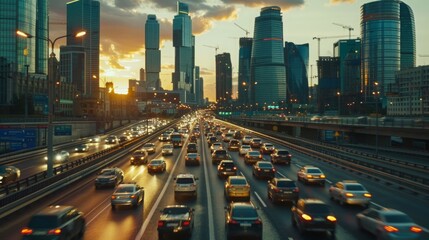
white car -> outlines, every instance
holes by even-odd
[[[174,185],[174,196],[176,200],[180,196],[190,196],[194,198],[198,197],[197,196],[197,184],[196,180],[199,180],[192,174],[178,174],[174,180],[175,180]]]
[[[56,163],[62,163],[68,161],[68,160],[70,156],[69,152],[64,150],[54,153],[53,158],[53,162]],[[45,161],[49,160],[48,159],[48,156],[45,156]]]
[[[372,195],[368,192],[364,186],[359,183],[355,181],[349,180],[345,180],[336,183],[329,188],[329,192],[331,199],[338,201],[342,205],[346,204],[355,205],[362,205],[366,207],[369,206]]]
[[[252,151],[252,147],[251,149],[250,145],[242,145],[239,150],[239,155],[242,155],[243,156],[247,154],[247,152]]]
[[[253,138],[250,136],[249,135],[245,135],[242,139],[242,144],[245,145],[249,145],[251,141]]]
[[[173,150],[174,148],[172,144],[166,144],[162,146],[162,153],[163,157],[165,155],[171,155],[173,154]]]
[[[223,148],[222,143],[218,142],[216,142],[212,144],[210,148],[212,153],[216,150],[222,150]]]

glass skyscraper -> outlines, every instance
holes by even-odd
[[[256,109],[261,108],[265,105],[277,105],[286,100],[286,77],[284,61],[283,40],[283,27],[281,11],[280,7],[273,6],[261,8],[260,16],[255,18],[254,36],[252,49],[251,66],[251,95],[252,101]]]
[[[47,74],[48,43],[46,39],[48,38],[48,29],[47,0],[0,0],[0,27],[1,25],[0,37],[0,105],[10,105],[13,97],[24,91],[16,81],[18,74],[26,74],[27,69],[26,65],[28,65],[28,71],[32,73]],[[33,36],[32,38],[21,38],[16,35],[17,29]]]
[[[79,32],[83,30],[86,31],[86,35],[81,38],[76,38],[72,36],[67,37],[67,46],[73,46],[75,45],[83,47],[85,52],[85,81],[83,92],[81,93],[84,98],[90,98],[94,99],[99,97],[99,58],[100,52],[99,48],[100,44],[100,4],[98,1],[90,0],[75,0],[67,3],[67,34],[71,34]]]
[[[244,37],[239,40],[240,47],[239,52],[239,65],[238,88],[238,102],[241,104],[246,104],[246,105],[250,103],[250,97],[249,93],[251,84],[251,58],[253,38],[244,38]]]
[[[370,98],[375,86],[376,81],[379,85],[380,96],[385,107],[385,94],[394,90],[395,73],[401,69],[411,67],[415,65],[415,41],[414,18],[411,9],[404,3],[398,0],[384,0],[367,3],[361,6],[361,34],[362,38],[361,71],[361,87],[365,99]]]
[[[177,2],[177,13],[173,20],[173,46],[175,49],[175,70],[172,81],[173,85],[173,90],[179,90],[186,95],[182,97],[185,102],[193,101],[195,97],[194,86],[194,82],[195,80],[193,75],[194,71],[195,38],[192,34],[192,22],[189,13],[189,8],[187,4],[181,2]]]
[[[309,44],[303,44],[299,45],[292,42],[285,42],[285,60],[286,72],[287,94],[287,102],[290,102],[302,104],[307,104],[308,102],[309,91],[308,86],[308,74],[309,52]]]
[[[232,69],[231,58],[229,53],[224,53],[216,55],[216,101],[221,104],[229,103],[231,101],[232,91]]]
[[[145,63],[146,75],[147,87],[148,89],[159,90],[161,86],[160,85],[160,78],[159,76],[161,68],[161,62],[159,46],[160,42],[160,27],[155,15],[150,14],[147,18],[145,25]]]

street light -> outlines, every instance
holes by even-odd
[[[376,152],[376,156],[378,156],[378,122],[379,117],[378,114],[378,100],[380,92],[378,90],[378,82],[374,82],[374,90],[373,95],[375,96],[376,112],[376,123],[375,136],[376,134],[375,142]]]
[[[54,84],[57,68],[56,70],[57,60],[54,51],[54,47],[57,40],[61,39],[66,37],[73,36],[77,38],[82,37],[86,35],[86,31],[78,31],[80,32],[64,35],[56,38],[52,41],[50,38],[45,38],[37,37],[40,39],[48,41],[51,45],[51,53],[48,62],[48,120],[47,129],[48,127],[47,138],[47,159],[48,157],[47,166],[47,176],[52,178],[53,174],[53,114],[54,116],[53,108]],[[17,29],[16,34],[25,38],[34,38],[31,34],[18,30]]]
[[[340,91],[337,91],[338,101],[338,116],[340,116],[340,110],[341,112],[340,103],[341,105],[340,99],[341,95]]]

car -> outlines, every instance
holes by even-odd
[[[389,208],[385,208],[381,206],[371,205],[369,208],[361,212],[356,215],[357,224],[359,228],[368,232],[374,235],[379,239],[388,240],[413,239],[422,239],[421,236],[423,232],[423,228],[418,225],[406,214],[398,210]]]
[[[164,156],[169,155],[173,155],[174,146],[171,144],[164,144],[161,149],[161,154]]]
[[[147,151],[148,154],[152,154],[156,152],[156,145],[153,143],[145,143],[142,148],[142,149]]]
[[[227,152],[226,150],[222,149],[218,149],[213,152],[211,158],[212,156],[212,164],[218,164],[223,160],[230,160],[233,158]]]
[[[119,143],[123,143],[131,139],[129,138],[131,137],[124,135],[120,136],[118,139]]]
[[[68,161],[70,156],[69,152],[64,150],[62,150],[55,153],[54,152],[53,158],[53,162],[56,163],[63,163]],[[46,156],[44,157],[45,161],[48,161],[48,157]]]
[[[229,142],[232,138],[233,140],[234,134],[234,133],[229,132],[222,135],[224,136],[222,138],[224,142]]]
[[[244,160],[246,164],[253,164],[259,161],[263,160],[262,156],[259,151],[248,151],[244,156]]]
[[[247,152],[252,151],[252,147],[251,149],[250,145],[241,145],[241,147],[239,149],[239,155],[244,156]]]
[[[87,152],[89,149],[89,144],[81,144],[75,148],[75,151],[78,152]]]
[[[252,174],[257,178],[266,178],[271,179],[275,177],[276,170],[273,165],[269,162],[263,161],[257,161],[253,166],[253,170]]]
[[[240,130],[236,130],[238,131],[235,131],[233,138],[238,140],[242,139],[244,135],[242,131]]]
[[[257,149],[259,149],[262,145],[262,139],[258,138],[252,138],[252,139],[249,144],[250,144],[251,147]]]
[[[356,181],[350,180],[343,180],[345,181],[340,181],[331,186],[329,189],[330,199],[338,201],[342,205],[346,204],[355,205],[361,205],[365,207],[369,206],[372,195],[368,192],[364,186]]]
[[[83,239],[86,227],[86,222],[83,213],[73,206],[59,205],[55,205],[46,207],[36,214],[32,215],[26,227],[21,230],[22,239],[28,240],[35,239]]]
[[[185,174],[179,174],[173,179],[175,180],[174,185],[174,196],[175,200],[178,200],[180,196],[189,196],[195,198],[197,197],[197,182],[198,178],[197,178],[192,174],[187,173]]]
[[[298,201],[299,197],[299,189],[294,181],[290,179],[286,178],[272,178],[272,179],[268,181],[267,188],[267,196],[273,203],[282,202],[290,202],[295,203]]]
[[[331,236],[335,236],[335,232],[336,228],[337,220],[330,208],[329,205],[318,199],[299,199],[295,205],[291,209],[291,221],[293,226],[298,228],[298,230],[302,233],[309,231],[326,232],[330,232]]]
[[[158,138],[158,140],[162,142],[166,142],[170,141],[170,133],[166,132],[162,133]]]
[[[118,137],[114,135],[112,135],[108,136],[105,140],[105,144],[115,144],[119,142],[119,141]]]
[[[216,136],[212,136],[208,138],[208,144],[210,147],[213,143],[217,142],[217,137]]]
[[[219,164],[217,168],[217,172],[219,177],[223,177],[234,176],[237,174],[237,168],[232,160],[222,160]]]
[[[318,168],[314,166],[308,165],[307,165],[300,168],[297,173],[297,179],[300,181],[304,182],[305,184],[312,183],[320,184],[320,185],[324,186],[326,181],[326,177],[322,171]]]
[[[255,239],[262,240],[263,229],[263,225],[262,221],[257,212],[257,208],[250,202],[231,202],[225,209],[225,229],[227,240],[238,238],[247,239]]]
[[[158,238],[160,240],[174,238],[178,236],[181,237],[190,238],[192,237],[192,233],[194,226],[194,209],[189,207],[185,205],[167,205],[162,211],[161,209],[161,214],[157,224]]]
[[[198,137],[196,135],[192,135],[191,137],[190,135],[189,141],[192,143],[197,143],[197,141]]]
[[[0,166],[0,186],[4,186],[10,183],[12,183],[18,180],[20,176],[20,170],[16,167],[12,166],[8,166],[2,165],[4,166]]]
[[[226,199],[227,200],[229,201],[233,199],[242,199],[245,201],[250,201],[250,186],[244,176],[229,176],[225,182],[224,187],[224,191]]]
[[[283,164],[290,165],[291,163],[292,156],[287,149],[276,149],[271,153],[270,158],[271,159],[270,161],[274,164],[278,164],[282,163]]]
[[[263,143],[261,147],[260,148],[260,153],[263,154],[270,154],[274,152],[275,148],[275,146],[273,144],[269,143]]]
[[[121,169],[116,167],[112,167],[112,168],[103,168],[95,179],[95,188],[97,189],[101,187],[114,187],[119,184],[123,182],[124,178],[124,173]]]
[[[93,136],[88,139],[89,143],[99,143],[101,141],[101,137],[97,135],[95,136]]]
[[[251,141],[253,138],[250,136],[249,135],[245,135],[242,139],[242,144],[245,145],[249,145]]]
[[[137,208],[139,204],[143,204],[144,200],[144,194],[145,196],[144,188],[135,183],[123,183],[118,185],[111,197],[111,206],[112,210],[116,210],[116,206],[132,206],[133,208]]]
[[[148,154],[146,150],[140,149],[132,153],[131,157],[130,158],[130,163],[131,165],[142,164],[146,164],[148,161]]]
[[[187,153],[196,153],[198,152],[197,145],[196,143],[188,143],[187,148]]]
[[[165,172],[166,170],[166,161],[162,159],[152,159],[147,166],[148,172],[150,174],[157,172]]]
[[[222,143],[218,142],[213,143],[210,147],[211,153],[212,153],[216,150],[222,150],[223,148]]]
[[[185,157],[185,166],[196,165],[200,165],[200,155],[197,153],[187,153],[187,155]]]
[[[228,150],[231,151],[238,151],[240,149],[240,145],[241,145],[240,141],[236,139],[231,139],[228,144]]]

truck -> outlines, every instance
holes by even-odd
[[[182,134],[177,132],[173,132],[175,133],[171,133],[170,138],[174,148],[181,147],[183,146],[184,139]]]

